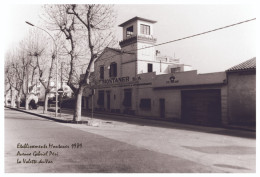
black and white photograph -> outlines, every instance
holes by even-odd
[[[40,173],[44,174],[79,173],[104,175],[113,173],[118,174],[190,174],[257,174],[257,138],[256,133],[257,125],[256,94],[257,82],[256,78],[257,30],[257,2],[253,0],[208,3],[196,1],[129,1],[43,1],[7,2],[2,6],[4,10],[2,14],[2,79],[2,94],[2,152],[1,167],[3,175]]]

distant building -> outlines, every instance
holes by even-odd
[[[43,85],[38,81],[37,83],[32,89],[30,93],[35,95],[37,96],[39,100],[43,101],[45,96],[45,89]],[[59,82],[58,83],[58,89],[61,88],[62,88],[64,92],[63,96],[68,97],[72,97],[73,93],[69,86],[67,85],[66,81],[61,82],[63,83]],[[51,89],[48,95],[49,98],[54,98],[56,93],[56,81],[51,81],[50,84]],[[47,81],[44,82],[47,83]]]

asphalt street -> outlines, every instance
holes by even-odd
[[[201,132],[178,128],[146,126],[135,124],[112,121],[105,121],[100,123],[98,127],[84,125],[58,123],[31,115],[8,109],[5,109],[5,172],[22,172],[50,173],[56,172],[63,173],[80,173],[84,172],[93,173],[132,173],[136,172],[155,173],[202,173],[243,172],[255,172],[255,139],[251,138],[212,134],[212,132]]]

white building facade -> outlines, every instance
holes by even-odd
[[[198,124],[213,125],[226,124],[226,106],[222,106],[226,104],[226,72],[203,74],[197,74],[197,70],[192,70],[191,66],[179,63],[179,60],[166,56],[161,55],[155,48],[156,40],[153,34],[154,30],[153,26],[155,21],[138,17],[135,17],[119,25],[123,30],[123,40],[118,43],[122,49],[106,48],[94,63],[94,76],[91,81],[91,88],[85,88],[83,95],[83,109],[99,111],[112,113],[129,114],[153,118],[173,120]]]

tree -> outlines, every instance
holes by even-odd
[[[64,48],[68,49],[68,55],[70,58],[68,74],[68,78],[67,85],[71,88],[75,95],[76,99],[75,109],[73,119],[75,121],[81,121],[81,104],[83,89],[89,84],[90,70],[92,66],[94,61],[104,48],[110,45],[114,45],[113,41],[114,37],[112,34],[111,28],[114,24],[115,19],[115,15],[113,10],[113,6],[107,5],[95,5],[87,4],[85,5],[49,5],[45,6],[45,10],[46,14],[49,18],[49,24],[52,24],[52,28],[57,29],[58,26],[59,31],[63,33],[69,45],[64,45]],[[83,79],[79,79],[75,63],[80,57],[82,50],[84,50],[85,59],[87,58],[86,68],[83,74]]]
[[[21,97],[23,86],[25,79],[25,74],[23,70],[23,67],[22,66],[20,61],[23,61],[23,59],[20,53],[19,52],[18,48],[16,51],[16,56],[17,57],[13,58],[12,63],[12,68],[14,69],[15,73],[16,84],[15,84],[14,88],[15,88],[17,92],[16,99],[17,103],[17,107],[20,108]],[[20,68],[21,66],[22,68]]]
[[[26,68],[25,59],[23,55],[24,53],[20,48],[16,48],[13,50],[8,51],[5,57],[6,62],[5,65],[5,78],[7,83],[6,85],[8,89],[6,89],[6,93],[9,91],[11,91],[10,96],[11,94],[11,106],[14,107],[14,102],[15,90],[17,91],[16,96],[17,107],[19,108],[20,106],[21,94],[24,87]]]
[[[37,67],[33,58],[30,54],[29,50],[31,45],[30,32],[29,34],[25,39],[21,41],[17,50],[17,55],[13,58],[12,62],[13,64],[12,65],[15,71],[15,75],[17,78],[17,87],[16,87],[18,91],[17,97],[18,101],[17,102],[20,102],[21,93],[24,96],[25,100],[25,110],[29,109],[29,98],[32,91],[37,82],[38,81],[34,78],[37,76]],[[19,103],[17,104],[20,105]]]
[[[11,105],[9,106],[14,107],[14,87],[16,84],[15,73],[12,67],[12,63],[8,60],[6,60],[5,67],[5,104],[8,105],[8,101],[7,97],[9,92],[11,99]],[[9,53],[7,57],[8,57],[9,60],[12,54]]]
[[[44,34],[36,29],[32,31],[31,32],[31,40],[30,46],[28,50],[30,56],[34,57],[35,59],[34,65],[31,64],[32,68],[37,67],[38,69],[39,76],[39,80],[42,85],[44,88],[44,106],[43,113],[47,111],[48,105],[48,96],[50,92],[53,87],[50,84],[51,81],[54,74],[53,72],[54,66],[55,57],[57,50],[56,52],[56,46],[55,49],[49,54],[47,51],[49,50],[48,46],[49,46],[47,39]]]

